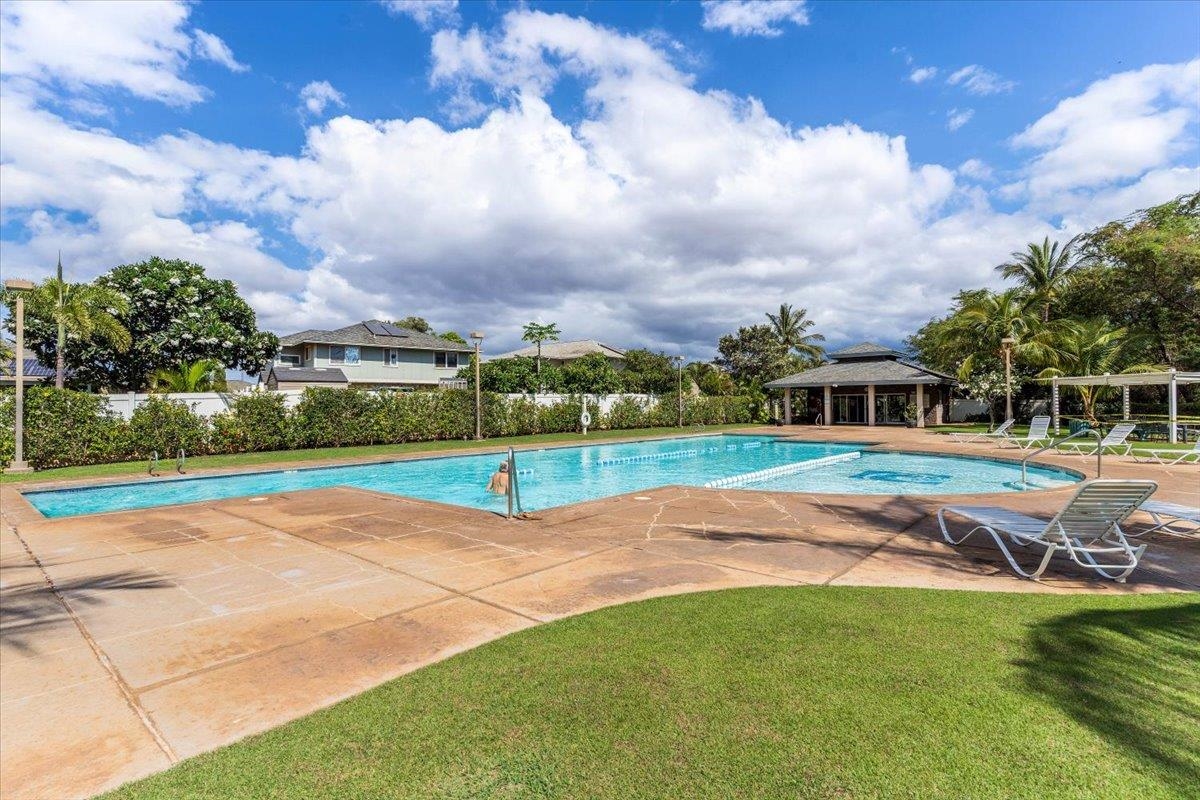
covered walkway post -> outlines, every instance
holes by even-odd
[[[785,388],[784,391],[783,405],[784,411],[784,424],[788,425],[792,425],[792,413],[791,396],[792,392],[791,388]]]
[[[1177,372],[1173,367],[1169,372],[1168,409],[1169,442],[1173,444],[1177,442]]]
[[[1121,387],[1123,391],[1123,415],[1127,418],[1132,415],[1129,400],[1129,387],[1154,385],[1166,386],[1168,397],[1168,441],[1173,444],[1179,442],[1178,419],[1178,385],[1183,384],[1200,384],[1200,372],[1180,372],[1172,368],[1164,372],[1137,372],[1116,374],[1058,377],[1052,379],[1052,413],[1054,417],[1056,435],[1059,431],[1059,387],[1064,386],[1102,386]]]

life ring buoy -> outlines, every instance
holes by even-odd
[[[580,418],[581,425],[586,428],[586,427],[590,426],[592,421],[590,413],[586,411],[582,411]]]

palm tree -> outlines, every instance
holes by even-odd
[[[1053,326],[1044,324],[1027,296],[1018,289],[1010,289],[1001,293],[985,292],[964,306],[954,317],[948,333],[970,354],[962,361],[958,371],[960,380],[967,381],[980,357],[993,356],[1002,359],[1005,351],[1004,338],[1013,339],[1012,355],[1035,365],[1052,364],[1056,356],[1054,330]]]
[[[536,370],[540,388],[540,373],[543,341],[557,341],[561,335],[556,323],[542,324],[535,322],[530,322],[524,326],[522,339],[528,342],[535,343],[537,347]]]
[[[173,369],[159,369],[153,377],[154,388],[174,393],[221,391],[225,389],[226,383],[224,368],[220,361],[213,359],[201,359],[190,363],[182,362]]]
[[[1035,242],[1028,243],[1026,250],[1012,252],[1010,261],[994,268],[1006,278],[1016,278],[1032,300],[1041,305],[1041,318],[1043,322],[1049,322],[1051,305],[1070,281],[1077,262],[1073,249],[1076,239],[1071,240],[1061,248],[1057,241],[1052,244],[1047,236],[1040,245]]]
[[[825,341],[825,337],[818,333],[808,334],[804,333],[815,324],[813,320],[806,318],[807,312],[805,308],[794,309],[792,304],[781,304],[777,315],[769,313],[766,315],[776,336],[789,352],[795,350],[798,354],[814,361],[820,361],[824,356],[824,348],[816,343]]]
[[[93,284],[75,284],[64,282],[61,257],[58,262],[56,277],[45,280],[29,294],[26,301],[28,313],[32,316],[55,323],[57,327],[56,356],[56,388],[63,388],[65,376],[65,351],[69,334],[85,340],[94,337],[105,339],[119,351],[127,350],[131,343],[131,336],[117,317],[129,313],[129,302],[122,294],[110,288]]]
[[[1111,327],[1105,319],[1073,320],[1063,325],[1057,336],[1055,365],[1042,370],[1037,377],[1048,378],[1069,375],[1098,375],[1121,372],[1143,372],[1155,369],[1154,365],[1143,364],[1129,365],[1124,363],[1128,353],[1139,344],[1139,337],[1131,335],[1127,327]],[[1095,423],[1095,407],[1098,400],[1111,391],[1113,387],[1101,386],[1076,386],[1082,400],[1084,417]]]

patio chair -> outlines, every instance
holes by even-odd
[[[983,441],[993,441],[1011,437],[1010,431],[1015,423],[1015,419],[1008,419],[1003,422],[993,430],[988,432],[964,433],[951,433],[950,437],[953,441],[961,443],[967,443]]]
[[[978,531],[986,531],[993,539],[1012,568],[1023,577],[1038,580],[1046,569],[1053,555],[1058,552],[1066,553],[1073,562],[1121,583],[1135,569],[1146,545],[1135,547],[1129,544],[1120,526],[1157,488],[1157,483],[1147,480],[1093,480],[1082,485],[1063,508],[1048,522],[1006,508],[983,506],[949,506],[939,509],[937,515],[939,527],[946,542],[957,546]],[[1006,537],[1012,544],[1044,549],[1044,554],[1035,569],[1027,571],[1019,565],[1005,541]],[[955,514],[975,524],[967,533],[956,539],[946,529],[945,514]]]
[[[1134,536],[1140,536],[1153,532],[1161,530],[1178,535],[1200,535],[1200,508],[1162,501],[1147,501],[1142,503],[1140,510],[1150,515],[1154,522],[1154,526],[1140,532],[1127,535]]]
[[[1051,416],[1036,416],[1031,419],[1027,434],[1021,437],[1013,436],[1008,437],[1000,442],[1001,447],[1005,446],[1010,443],[1021,449],[1028,449],[1042,443],[1049,442],[1052,438],[1049,434],[1049,429],[1051,422]]]
[[[1123,423],[1114,426],[1098,443],[1084,442],[1072,442],[1061,444],[1055,449],[1061,452],[1083,455],[1094,455],[1099,447],[1103,452],[1119,455],[1129,455],[1134,445],[1126,440],[1137,426],[1136,423]]]
[[[1197,441],[1191,450],[1187,450],[1160,448],[1153,448],[1134,450],[1131,454],[1135,461],[1142,463],[1153,463],[1170,466],[1188,463],[1189,458],[1196,463],[1200,463],[1200,440]]]

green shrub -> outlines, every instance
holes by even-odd
[[[6,467],[15,458],[15,392],[4,388],[0,393],[0,467]]]
[[[378,418],[376,412],[377,398],[364,391],[353,388],[311,387],[305,390],[293,413],[293,444],[299,447],[336,447],[374,443]]]
[[[646,422],[649,415],[647,407],[649,403],[638,398],[628,397],[623,397],[614,402],[604,420],[606,428],[615,430],[632,429],[646,426]]]
[[[81,465],[127,460],[133,457],[130,426],[110,409],[105,398],[87,393],[49,387],[29,387],[25,395],[25,432],[26,460],[36,469]]]
[[[538,407],[534,401],[526,397],[505,400],[506,409],[504,435],[511,436],[533,435],[539,432],[539,412]]]
[[[264,392],[244,393],[236,398],[230,411],[213,416],[210,421],[212,426],[210,448],[212,452],[233,453],[280,450],[287,448],[289,440],[289,416],[283,395]]]
[[[128,424],[134,456],[138,458],[149,458],[153,452],[157,452],[160,458],[174,458],[181,448],[190,456],[207,452],[209,426],[207,420],[195,414],[186,403],[152,394],[146,401],[136,407]]]

